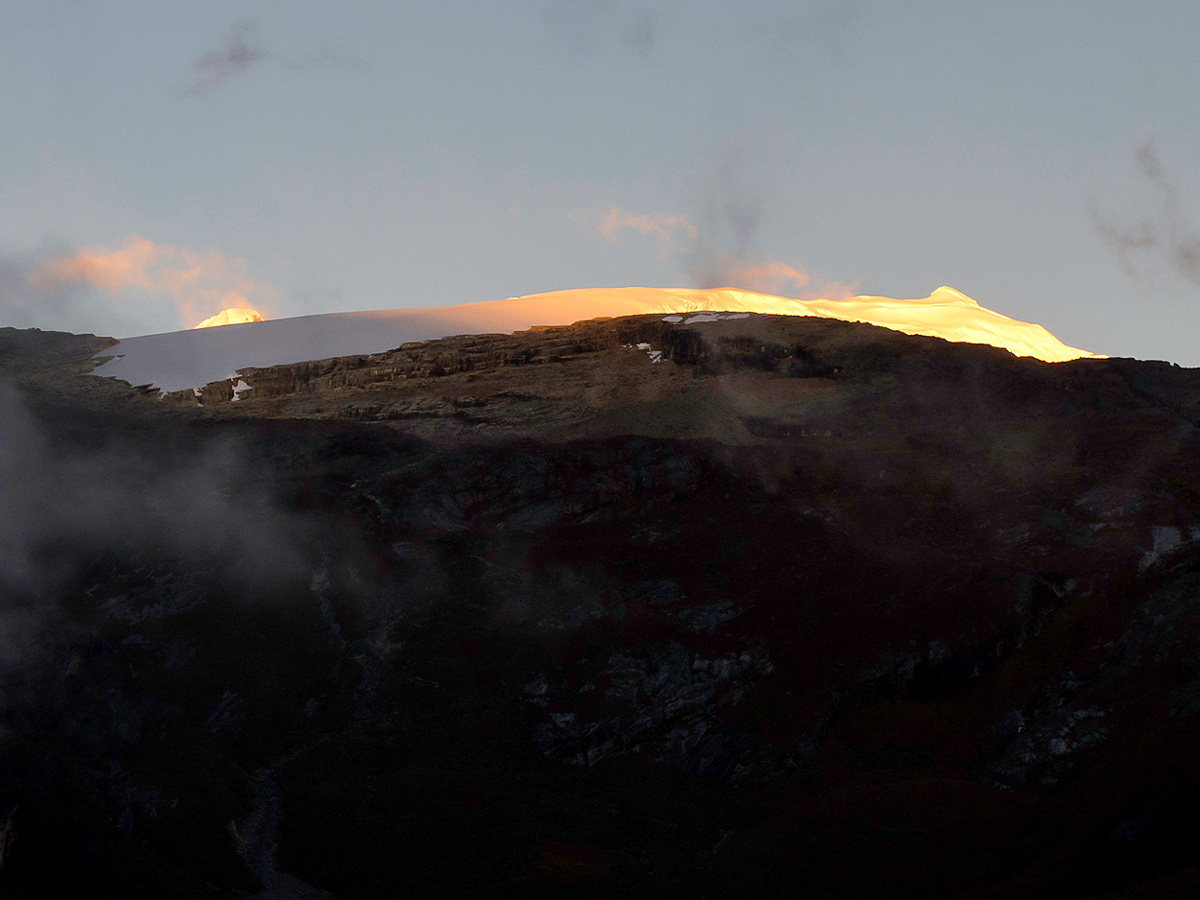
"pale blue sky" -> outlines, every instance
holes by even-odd
[[[237,294],[277,315],[450,304],[567,288],[629,285],[678,286],[750,279],[753,267],[782,262],[809,277],[775,285],[791,296],[852,292],[918,298],[947,283],[1001,313],[1045,325],[1066,343],[1099,352],[1200,364],[1200,5],[1193,2],[757,2],[526,0],[515,2],[14,2],[0,0],[0,324],[126,335],[187,327]],[[143,253],[131,274],[80,266],[89,259]]]

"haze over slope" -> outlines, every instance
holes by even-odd
[[[733,289],[666,289],[632,288],[570,290],[444,307],[327,314],[128,338],[104,353],[116,356],[96,369],[94,373],[170,391],[199,386],[228,376],[240,367],[260,367],[341,356],[379,353],[407,343],[460,334],[506,333],[541,325],[563,325],[584,319],[658,313],[677,315],[709,311],[723,311],[821,317],[871,323],[906,333],[1002,347],[1019,356],[1030,356],[1054,362],[1095,355],[1066,345],[1039,325],[1017,321],[979,306],[974,300],[948,287],[940,287],[927,298],[902,300],[865,295],[847,300],[798,300]]]

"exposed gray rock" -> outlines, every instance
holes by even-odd
[[[1139,570],[1144,570],[1160,561],[1164,556],[1172,553],[1179,548],[1183,540],[1179,529],[1175,527],[1155,525],[1152,529],[1152,547],[1144,554],[1139,562]]]
[[[242,723],[243,713],[241,709],[243,698],[239,693],[227,690],[211,713],[205,718],[205,724],[215,735],[220,736],[230,733],[238,729]]]
[[[735,618],[741,613],[729,600],[703,606],[681,610],[677,616],[685,626],[694,631],[713,634],[718,625]]]
[[[1108,736],[1108,728],[1104,723],[1106,711],[1094,705],[1083,708],[1072,708],[1070,699],[1082,684],[1072,679],[1068,672],[1067,677],[1047,699],[1027,716],[1023,711],[1015,710],[1005,713],[993,728],[993,734],[1006,742],[1001,755],[989,765],[984,775],[985,781],[1005,786],[1026,785],[1052,786],[1076,766],[1076,755],[1082,750],[1100,743]]]
[[[144,579],[127,591],[109,597],[100,603],[100,607],[106,616],[133,624],[173,616],[193,609],[202,604],[207,598],[208,587],[202,575],[194,571],[181,574],[168,570],[158,570],[145,575]]]
[[[559,693],[563,688],[565,682],[558,680],[553,680],[544,673],[540,673],[524,685],[523,689],[529,702],[537,705],[544,706],[548,703],[551,697]]]
[[[603,699],[614,713],[590,720],[575,711],[552,712],[535,729],[533,741],[547,755],[557,755],[576,765],[590,765],[617,753],[650,751],[658,760],[700,774],[724,778],[732,772],[749,741],[743,734],[724,734],[714,727],[713,714],[722,705],[739,702],[753,683],[774,669],[765,651],[755,649],[720,657],[702,657],[674,641],[648,648],[640,654],[619,651],[609,658],[601,675],[610,683]],[[550,693],[550,684],[543,675],[526,686],[526,692],[538,696]]]

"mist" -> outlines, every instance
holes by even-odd
[[[59,603],[69,598],[87,568],[108,559],[126,565],[196,561],[233,571],[250,585],[301,573],[302,521],[277,507],[269,479],[235,440],[144,427],[104,434],[94,423],[38,418],[17,387],[0,379],[0,667],[35,661],[38,642],[31,639],[58,621]]]

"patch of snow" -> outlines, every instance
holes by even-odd
[[[705,311],[694,315],[687,319],[683,324],[699,323],[748,318],[751,313],[722,313]]]
[[[679,323],[683,321],[683,317],[679,315],[672,315],[663,317],[662,321],[672,323]]]
[[[646,352],[650,359],[651,363],[661,363],[663,351],[651,349],[651,345],[646,342],[640,342],[636,345],[628,344],[623,344],[620,349],[627,350],[640,350]]]
[[[717,321],[748,318],[750,314],[746,312],[740,313],[723,313],[704,311],[691,316],[684,321],[684,324],[703,323]]]
[[[239,377],[237,381],[234,385],[232,402],[240,400],[242,394],[252,390],[252,387]]]

